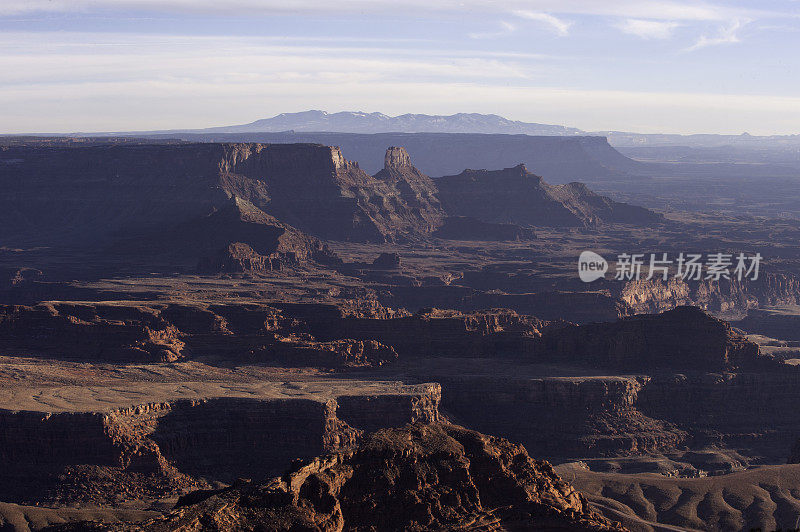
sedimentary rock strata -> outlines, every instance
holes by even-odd
[[[475,217],[485,222],[509,222],[550,225],[581,225],[604,221],[637,222],[659,218],[648,211],[613,202],[577,185],[550,186],[521,167],[494,172],[470,172],[434,181],[414,168],[404,148],[390,147],[385,156],[385,167],[373,177],[361,170],[357,163],[346,160],[338,148],[316,145],[207,144],[169,145],[162,144],[73,147],[13,147],[4,149],[3,158],[19,162],[0,166],[0,182],[7,193],[0,220],[4,242],[15,245],[29,243],[83,246],[113,243],[135,246],[135,235],[152,243],[159,233],[185,230],[185,224],[210,224],[211,235],[228,239],[220,249],[232,242],[244,242],[263,254],[258,245],[237,235],[243,223],[281,227],[285,224],[324,239],[366,241],[405,239],[438,229],[446,215]],[[238,207],[236,213],[227,215],[232,199]],[[504,208],[508,215],[499,215],[498,206],[511,200]],[[282,222],[263,221],[263,212]],[[257,221],[251,213],[261,211]]]
[[[408,387],[394,384],[325,386],[326,392],[318,390],[319,384],[290,383],[265,385],[184,383],[143,388],[61,388],[30,391],[29,400],[13,399],[18,405],[29,410],[0,409],[0,463],[3,475],[0,499],[18,502],[47,499],[51,504],[81,501],[109,504],[120,491],[132,499],[158,499],[215,481],[231,482],[238,477],[258,478],[279,474],[294,458],[304,458],[352,447],[365,430],[375,430],[417,421],[434,422],[438,420],[439,387],[434,384]],[[136,404],[129,398],[149,395],[150,401]],[[8,406],[9,398],[4,397],[1,404]]]
[[[559,460],[569,457],[610,457],[669,452],[686,444],[690,434],[678,425],[644,414],[639,408],[639,395],[649,379],[642,377],[550,377],[525,374],[521,368],[516,375],[502,375],[481,374],[475,371],[460,375],[433,374],[443,388],[442,410],[461,423],[523,443],[533,455]]]
[[[4,348],[27,350],[50,355],[66,355],[83,359],[128,361],[134,360],[147,361],[174,361],[180,357],[185,344],[181,339],[180,331],[151,310],[134,307],[97,307],[90,305],[60,305],[44,304],[33,307],[17,306],[0,306],[0,343]]]
[[[413,207],[406,204],[392,184],[373,178],[345,159],[338,148],[313,145],[196,144],[192,145],[98,146],[79,148],[8,148],[2,156],[20,160],[18,164],[0,166],[0,181],[7,192],[2,218],[3,240],[9,243],[45,241],[88,245],[92,241],[113,241],[122,229],[144,236],[157,229],[161,231],[203,218],[225,209],[232,197],[239,198],[286,224],[320,237],[347,240],[383,240],[402,233],[426,230],[428,224]]]

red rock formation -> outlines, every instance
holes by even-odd
[[[554,186],[548,184],[540,177],[528,172],[525,166],[521,164],[516,167],[493,171],[481,170],[466,170],[458,175],[447,176],[436,179],[440,200],[445,211],[451,216],[470,216],[486,222],[492,222],[550,226],[574,226],[593,225],[600,222],[651,223],[659,220],[660,216],[646,209],[616,202],[592,192],[580,183]]]
[[[776,271],[763,272],[756,281],[745,279],[721,279],[717,281],[706,280],[685,282],[676,278],[663,283],[660,279],[631,281],[623,284],[610,282],[605,284],[612,293],[628,305],[637,313],[657,313],[682,305],[692,305],[714,312],[747,311],[754,308],[778,305],[792,305],[800,303],[800,280],[792,273]]]
[[[224,272],[242,272],[265,273],[314,261],[326,264],[341,262],[325,245],[315,238],[311,237],[265,213],[247,201],[234,196],[227,206],[209,216],[185,224],[163,238],[162,245],[168,245],[171,251],[189,255],[194,254],[209,254],[200,260],[199,270],[207,273]]]
[[[203,479],[231,482],[239,476],[254,478],[278,475],[294,458],[309,459],[319,454],[337,452],[352,448],[365,430],[374,430],[417,422],[439,421],[438,406],[441,394],[438,384],[402,388],[385,395],[346,395],[328,400],[218,397],[199,400],[174,400],[115,409],[109,412],[20,412],[0,410],[0,478],[0,496],[2,500],[20,502],[49,499],[52,504],[72,504],[76,502],[113,505],[115,496],[125,492],[130,497],[159,498],[206,485]]]
[[[215,305],[207,308],[172,304],[162,308],[141,306],[47,303],[33,307],[19,306],[0,306],[0,348],[19,350],[32,355],[59,356],[92,360],[153,361],[174,361],[181,357],[213,355],[283,364],[292,367],[319,367],[334,368],[376,366],[395,361],[398,356],[394,348],[370,338],[355,339],[339,336],[319,341],[307,333],[308,325],[290,314],[267,306]]]
[[[614,323],[576,325],[550,331],[544,334],[537,347],[541,356],[549,360],[575,364],[587,364],[598,368],[628,371],[650,371],[667,368],[683,371],[727,371],[736,369],[758,367],[760,360],[758,346],[732,330],[728,323],[712,317],[696,307],[680,307],[657,315],[639,315],[625,318]]]
[[[0,306],[0,347],[58,356],[98,360],[136,361],[174,361],[181,357],[185,344],[182,340],[180,331],[151,310],[132,307],[107,307],[100,309],[104,316],[98,316],[96,307],[89,305],[67,305],[41,304],[34,307],[18,306]]]
[[[7,245],[46,244],[89,246],[124,241],[125,245],[135,245],[138,237],[151,244],[165,231],[198,221],[228,207],[231,198],[240,198],[260,210],[300,230],[325,239],[380,241],[430,230],[431,221],[420,205],[409,206],[403,197],[416,198],[415,185],[405,191],[407,179],[385,180],[373,178],[344,158],[338,148],[319,145],[183,144],[175,145],[121,145],[74,147],[9,147],[4,155],[21,162],[0,167],[0,185],[6,193],[0,201],[0,239]],[[224,244],[241,240],[260,252],[253,244],[235,236]]]
[[[433,530],[475,528],[483,530],[622,530],[621,526],[597,515],[581,495],[555,474],[550,464],[531,459],[522,446],[455,426],[415,424],[404,428],[379,431],[367,437],[355,451],[320,458],[294,468],[282,477],[263,484],[241,483],[222,490],[196,493],[183,498],[171,515],[142,524],[145,531],[182,530],[212,526],[218,529],[320,530],[329,531]]]
[[[328,307],[307,305],[302,307],[295,306],[287,310],[287,314],[296,316],[307,324],[311,333],[318,339],[329,340],[344,337],[366,340],[375,340],[395,348],[401,357],[450,356],[462,357],[521,356],[531,352],[533,340],[538,337],[545,328],[560,325],[504,309],[485,310],[468,313],[435,309],[428,309],[412,316],[403,316],[390,319],[379,319],[345,316],[335,307]]]
[[[437,188],[433,180],[413,166],[410,158],[404,147],[389,147],[386,152],[384,168],[376,174],[375,178],[391,186],[406,205],[410,207],[427,225],[423,232],[432,231],[442,223],[443,213],[437,197]]]
[[[324,342],[320,342],[296,337],[278,337],[276,342],[265,349],[268,360],[276,360],[287,366],[318,367],[374,367],[396,361],[399,355],[392,346],[388,346],[374,340],[364,340],[342,339]],[[252,356],[258,358],[261,352],[255,351]]]
[[[489,371],[482,375],[478,369],[475,374],[449,375],[444,371],[427,373],[443,386],[442,410],[460,422],[482,432],[498,435],[522,443],[533,455],[561,461],[589,457],[611,457],[669,452],[686,443],[690,436],[685,429],[653,416],[646,415],[637,406],[638,398],[648,378],[610,377],[539,377],[527,375],[494,375]]]
[[[637,408],[648,416],[673,423],[690,434],[696,447],[710,446],[738,449],[751,456],[768,457],[767,462],[779,463],[785,460],[788,450],[797,439],[800,422],[800,411],[796,407],[798,391],[800,387],[800,372],[791,367],[780,367],[778,371],[763,372],[658,374],[653,376],[638,394]]]

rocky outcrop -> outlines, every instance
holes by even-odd
[[[231,482],[238,477],[261,478],[277,475],[294,459],[351,449],[365,431],[419,422],[438,422],[439,387],[434,384],[414,387],[399,387],[392,393],[343,395],[326,400],[257,397],[258,389],[252,389],[249,397],[211,397],[204,399],[179,399],[92,412],[41,412],[0,410],[0,496],[5,501],[19,502],[48,500],[51,504],[70,504],[80,502],[109,505],[120,492],[132,498],[156,499],[180,493],[188,488],[206,486],[213,481]]]
[[[356,164],[346,160],[338,148],[318,145],[217,144],[121,145],[74,147],[14,147],[5,149],[3,157],[19,160],[18,164],[0,166],[0,185],[6,192],[0,208],[0,239],[7,245],[63,245],[87,247],[117,243],[120,253],[128,246],[146,249],[164,234],[204,220],[214,230],[218,221],[231,230],[227,216],[212,216],[228,207],[234,197],[257,209],[303,231],[324,239],[382,241],[431,229],[424,205],[431,193],[417,187],[425,185],[425,176],[408,173],[410,167],[388,168],[391,179],[377,179],[363,172]],[[245,242],[263,255],[258,247],[234,232],[229,241],[216,247],[220,250],[232,242]],[[253,224],[253,219],[235,221]]]
[[[465,133],[458,134],[436,133],[388,133],[366,134],[328,133],[323,132],[305,133],[291,127],[284,127],[281,133],[252,133],[233,135],[217,134],[196,135],[172,133],[169,138],[181,138],[193,141],[218,142],[313,143],[338,146],[369,173],[379,172],[384,161],[383,157],[387,146],[405,146],[419,170],[431,176],[453,175],[467,168],[505,168],[523,162],[530,171],[552,183],[567,183],[576,180],[586,182],[609,182],[633,173],[637,176],[647,174],[650,167],[623,155],[609,144],[606,138],[601,136],[558,136],[508,135]]]
[[[611,321],[633,314],[632,309],[618,298],[613,296],[606,290],[579,291],[553,290],[551,286],[538,292],[506,293],[496,290],[479,290],[452,282],[442,286],[392,286],[390,290],[382,291],[378,293],[379,300],[383,305],[393,308],[403,308],[416,312],[432,307],[454,309],[464,312],[478,311],[483,309],[500,308],[510,309],[521,314],[535,316],[545,320],[567,319],[572,322],[581,323],[600,321]]]
[[[452,216],[470,216],[486,222],[513,223],[533,225],[570,226],[582,226],[584,221],[555,198],[550,196],[541,177],[529,173],[523,164],[516,167],[493,171],[481,170],[466,170],[459,175],[447,176],[438,178],[439,197],[446,212]]]
[[[648,416],[672,423],[691,434],[693,443],[697,448],[714,447],[738,449],[757,457],[766,457],[766,463],[781,463],[786,460],[787,453],[798,436],[797,428],[800,424],[800,412],[795,408],[800,384],[800,374],[790,366],[774,372],[701,373],[655,374],[638,395],[637,408]]]
[[[341,262],[326,245],[265,213],[250,202],[234,196],[228,205],[208,216],[181,226],[161,239],[160,244],[168,248],[163,252],[187,255],[198,254],[203,255],[198,266],[199,271],[206,273],[233,272],[267,273],[300,265],[313,261],[324,264],[333,264]]]
[[[743,279],[730,279],[689,281],[673,278],[666,282],[659,279],[630,281],[623,284],[608,282],[604,284],[614,295],[618,297],[637,313],[657,313],[682,305],[693,305],[712,312],[730,313],[734,312],[743,313],[755,308],[779,305],[793,305],[800,302],[800,283],[793,273],[768,271],[762,273],[757,280]]]
[[[577,458],[630,456],[668,452],[687,443],[690,437],[687,431],[669,422],[644,414],[637,406],[639,394],[648,381],[646,377],[545,377],[526,376],[521,369],[518,374],[504,375],[479,374],[449,375],[444,372],[427,372],[443,386],[442,410],[453,419],[482,432],[490,433],[521,442],[533,455],[560,461]]]
[[[245,152],[240,160],[231,160],[226,172],[244,175],[264,183],[268,190],[269,200],[262,209],[286,223],[325,239],[367,241],[385,241],[427,231],[428,223],[417,208],[407,203],[394,183],[375,178],[362,171],[357,164],[346,160],[338,148],[325,146],[257,145],[246,145],[238,150]]]
[[[396,172],[401,172],[405,170],[410,170],[413,168],[410,157],[404,147],[388,147],[384,159],[384,171],[388,174]]]
[[[178,329],[151,310],[134,307],[55,304],[41,304],[34,307],[18,306],[0,306],[0,347],[55,356],[63,356],[94,360],[137,361],[174,361],[181,357],[185,344]]]
[[[504,309],[478,311],[466,313],[436,309],[428,309],[411,316],[403,316],[390,319],[376,319],[342,315],[336,308],[328,307],[329,312],[313,312],[314,307],[309,305],[300,312],[306,312],[302,318],[308,326],[311,333],[319,339],[330,340],[343,336],[364,340],[376,340],[383,344],[392,346],[403,358],[432,356],[437,357],[485,357],[522,356],[532,352],[534,340],[539,337],[546,328],[562,326],[560,322],[552,323]],[[298,312],[296,307],[291,313]]]
[[[64,303],[0,307],[0,347],[49,356],[57,355],[95,360],[154,360],[173,361],[179,358],[213,355],[234,359],[277,363],[293,367],[321,367],[332,368],[381,366],[403,357],[508,357],[621,371],[649,372],[661,369],[696,371],[770,370],[780,363],[768,355],[760,355],[758,346],[734,331],[729,324],[693,307],[682,307],[657,315],[636,315],[610,323],[573,324],[559,320],[545,320],[504,308],[468,311],[425,309],[412,315],[406,313],[362,314],[332,305],[315,304],[237,305],[168,305]]]
[[[432,530],[479,527],[484,530],[526,529],[567,530],[616,530],[622,527],[595,514],[582,496],[556,475],[549,464],[531,459],[522,447],[503,440],[451,425],[435,424],[417,424],[399,429],[382,430],[368,436],[355,451],[323,457],[298,465],[281,477],[265,483],[241,483],[226,489],[192,494],[183,498],[171,515],[142,524],[145,530],[160,531],[192,529],[212,523],[218,529],[323,530],[327,531]]]
[[[386,152],[384,168],[375,175],[376,179],[392,187],[396,195],[424,221],[427,227],[419,227],[425,232],[429,232],[440,226],[444,215],[437,197],[437,188],[433,180],[413,166],[410,158],[404,147],[389,147]]]
[[[529,172],[523,164],[497,171],[477,170],[466,170],[460,174],[438,178],[436,184],[439,190],[439,198],[445,211],[451,216],[470,216],[486,222],[549,226],[576,226],[595,225],[602,222],[639,223],[653,223],[660,220],[660,216],[646,209],[619,203],[595,194],[579,183],[557,186],[549,185],[540,177]]]
[[[265,349],[266,360],[277,361],[287,366],[342,368],[343,367],[375,367],[394,362],[399,358],[395,348],[374,340],[341,339],[324,342],[310,340],[306,338],[289,336],[291,337],[277,337],[276,342]],[[261,353],[257,349],[251,356],[258,359]]]
[[[6,204],[0,204],[0,237],[7,245],[51,245],[88,248],[109,246],[117,254],[171,250],[173,242],[182,243],[214,244],[214,253],[237,241],[246,244],[262,255],[270,255],[276,247],[303,247],[301,255],[320,246],[299,235],[299,230],[324,239],[364,241],[401,240],[427,234],[441,226],[445,216],[470,216],[487,223],[506,222],[537,225],[578,226],[599,222],[649,222],[658,218],[648,211],[620,204],[594,194],[581,185],[550,186],[521,166],[495,172],[475,171],[433,180],[415,168],[405,148],[391,147],[386,151],[384,168],[373,177],[345,158],[339,148],[319,145],[293,144],[245,144],[88,145],[84,147],[29,146],[5,148],[3,156],[19,162],[0,166],[0,184],[6,192]]]
[[[371,338],[355,339],[340,335],[320,341],[308,333],[308,325],[275,308],[264,306],[214,305],[209,307],[171,304],[166,306],[120,305],[81,303],[45,303],[35,306],[0,306],[0,347],[39,356],[77,358],[96,361],[174,361],[180,358],[208,355],[224,356],[242,360],[277,363],[290,367],[314,367],[335,368],[376,366],[395,361],[398,356],[394,348]]]
[[[284,264],[282,260],[269,257],[255,252],[249,245],[239,242],[234,242],[214,256],[202,258],[198,266],[198,271],[204,273],[240,273],[245,272],[262,274],[283,269]]]
[[[483,292],[482,299],[491,297],[498,301],[491,306],[506,306],[525,313],[531,313],[550,320],[555,312],[563,312],[560,317],[576,322],[611,320],[634,314],[656,314],[679,306],[692,305],[712,313],[743,314],[752,309],[780,305],[794,305],[800,302],[800,287],[796,274],[772,270],[772,266],[764,267],[757,281],[732,279],[685,281],[674,277],[665,282],[658,278],[621,281],[611,279],[611,274],[607,274],[608,278],[588,284],[582,282],[569,270],[568,275],[558,276],[545,275],[541,268],[518,263],[485,265],[477,269],[467,270],[453,284]],[[546,294],[552,305],[530,306],[523,307],[514,302],[523,300],[534,301],[533,295]],[[565,299],[568,293],[574,298],[584,297],[584,307],[561,305],[557,301]],[[601,298],[616,305],[618,312],[608,313],[605,317],[599,312],[591,313],[608,304],[601,302]],[[589,293],[598,296],[594,303],[589,303]],[[454,301],[451,305],[463,306],[463,302]],[[446,306],[436,302],[436,306]]]
[[[584,224],[595,225],[604,223],[642,224],[646,225],[655,223],[664,220],[661,215],[642,207],[614,201],[607,197],[597,194],[589,189],[584,183],[572,182],[564,185],[547,185],[548,194],[557,200],[568,209],[583,220]]]
[[[770,365],[771,360],[759,356],[758,346],[732,330],[728,323],[710,316],[696,307],[680,307],[657,315],[640,315],[624,318],[614,323],[575,325],[548,331],[537,345],[542,356],[549,360],[575,364],[587,364],[593,367],[623,371],[637,371],[648,372],[668,368],[684,371],[729,371],[737,369],[751,369]]]

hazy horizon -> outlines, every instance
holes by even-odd
[[[150,134],[154,132],[187,131],[196,131],[233,126],[241,126],[272,119],[287,115],[298,115],[306,113],[321,112],[330,115],[346,113],[369,115],[379,114],[392,118],[397,118],[403,116],[418,116],[451,118],[460,115],[498,116],[503,119],[529,124],[539,124],[545,126],[563,126],[569,128],[575,128],[571,123],[557,124],[533,121],[519,120],[512,117],[488,113],[474,113],[466,111],[445,114],[423,113],[400,113],[392,115],[378,111],[372,111],[345,109],[334,111],[329,111],[322,109],[304,109],[299,111],[280,113],[273,115],[254,118],[246,122],[238,123],[215,124],[196,128],[186,128],[178,126],[160,129],[123,129],[84,131],[80,130],[17,132],[10,133],[0,132],[0,136],[7,135],[65,135],[73,134],[80,135],[106,135],[118,133],[123,134]],[[587,135],[618,133],[625,134],[641,134],[688,135],[753,136],[785,136],[800,135],[800,129],[795,133],[782,133],[758,135],[748,131],[727,133],[711,132],[695,132],[691,133],[656,131],[631,131],[608,129],[582,130]],[[347,132],[334,129],[303,129],[297,131],[320,132]],[[386,133],[423,133],[426,131],[396,130],[386,129]],[[277,132],[280,130],[268,130]],[[458,130],[451,133],[459,133]]]

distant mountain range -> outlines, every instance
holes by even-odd
[[[284,113],[245,124],[197,129],[181,129],[161,131],[119,132],[101,134],[114,135],[193,134],[234,134],[287,132],[306,133],[332,132],[369,134],[382,133],[468,133],[491,134],[522,134],[536,136],[605,136],[612,146],[621,148],[662,147],[721,148],[725,147],[737,150],[777,150],[794,149],[800,145],[800,135],[785,135],[757,136],[744,133],[739,135],[705,134],[684,135],[674,134],[647,134],[609,130],[601,131],[586,131],[568,126],[527,122],[511,120],[495,114],[461,113],[446,115],[407,114],[391,116],[378,112],[355,112],[347,111],[331,113],[319,109],[293,113]]]
[[[392,117],[382,113],[348,112],[329,113],[325,111],[313,110],[297,113],[284,113],[271,118],[261,119],[247,124],[203,129],[203,133],[236,133],[293,131],[304,132],[388,133],[392,132],[425,133],[496,133],[542,135],[584,135],[581,130],[564,126],[522,122],[510,120],[494,114],[460,113],[448,116],[417,114],[408,114]]]

